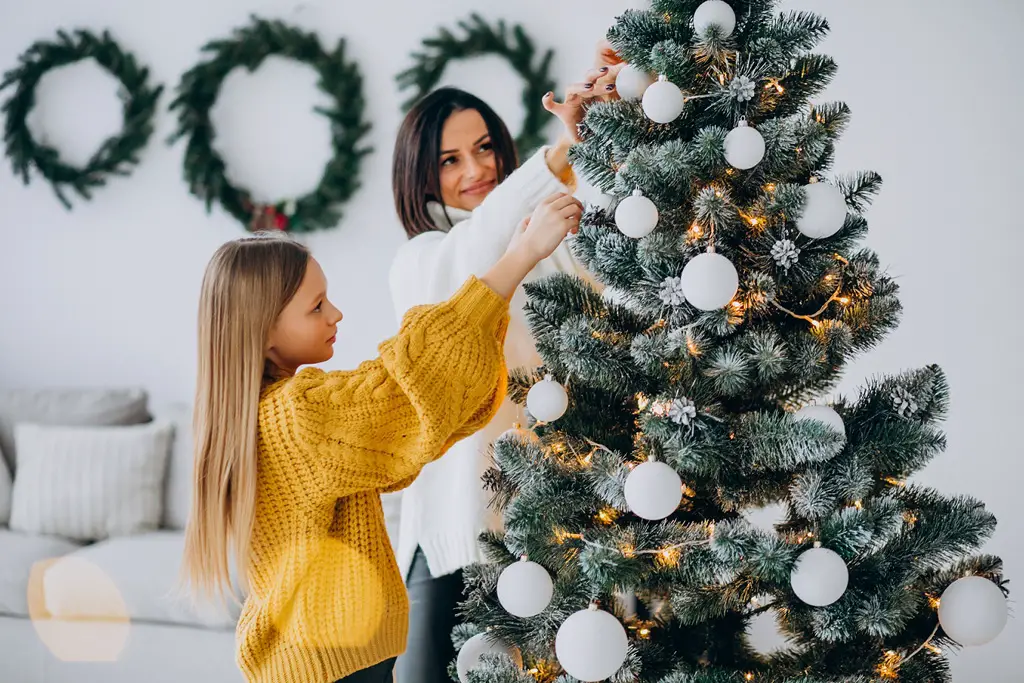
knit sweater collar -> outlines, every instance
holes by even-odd
[[[444,207],[441,203],[434,201],[427,202],[427,210],[430,217],[438,229],[445,232],[449,231],[455,225],[471,217],[472,212],[452,207]]]

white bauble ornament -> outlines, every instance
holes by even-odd
[[[1000,588],[990,580],[977,576],[970,576],[957,580],[942,593],[938,614],[939,621],[943,629],[950,638],[965,646],[979,646],[989,643],[1001,633],[1007,623],[1008,613],[1006,599]]]
[[[529,411],[539,422],[552,422],[557,420],[565,414],[568,406],[568,396],[564,387],[554,380],[553,376],[549,374],[542,381],[535,384],[527,394],[527,407]]]
[[[642,105],[646,116],[654,122],[665,124],[673,121],[680,116],[683,110],[685,101],[682,91],[664,76],[660,76],[658,80],[647,88],[643,96]]]
[[[707,0],[698,7],[694,15],[694,27],[697,34],[703,36],[712,25],[718,26],[721,30],[723,37],[731,36],[736,27],[736,17],[732,7],[722,0]]]
[[[653,75],[630,64],[627,64],[621,69],[616,77],[616,90],[620,97],[625,100],[638,100],[642,98],[648,87],[654,83],[656,79]]]
[[[748,124],[745,120],[741,120],[738,126],[728,133],[724,142],[725,157],[728,163],[735,168],[742,170],[747,170],[753,168],[763,160],[766,150],[765,141],[759,132]]]
[[[806,420],[816,420],[824,423],[832,429],[846,437],[846,432],[845,425],[842,418],[834,409],[829,406],[823,405],[810,405],[801,409],[794,414],[794,419],[799,421]]]
[[[555,646],[557,659],[564,670],[573,677],[586,683],[602,681],[614,675],[624,663],[627,655],[628,638],[625,630],[616,617],[609,613],[593,607],[574,613],[562,625],[557,632]]]
[[[657,227],[659,219],[659,213],[656,205],[642,194],[641,190],[636,189],[631,196],[625,198],[618,204],[615,214],[615,222],[618,229],[627,236],[636,239],[647,236]]]
[[[803,212],[797,220],[797,228],[802,234],[815,239],[820,239],[832,236],[842,228],[846,218],[848,208],[844,197],[840,190],[830,184],[819,182],[804,185],[805,201]]]
[[[627,477],[624,488],[624,495],[630,510],[641,518],[649,520],[661,520],[675,512],[682,499],[682,481],[674,469],[665,463],[654,460],[650,460],[635,467]]]
[[[536,616],[545,610],[549,604],[553,595],[553,583],[547,571],[539,564],[529,561],[524,557],[522,561],[514,563],[505,568],[499,577],[497,585],[497,596],[501,605],[508,613],[518,617],[525,618]]]
[[[688,262],[682,273],[681,287],[688,303],[703,311],[713,311],[726,306],[733,298],[738,290],[739,278],[735,267],[728,258],[713,252],[706,252],[695,257]]]
[[[838,554],[828,548],[816,547],[806,551],[799,556],[791,574],[791,585],[796,596],[806,604],[817,607],[828,606],[840,599],[846,591],[849,580],[849,571],[846,564]]]
[[[517,666],[521,668],[523,664],[521,654],[517,648],[510,648],[487,633],[480,633],[468,640],[459,651],[456,663],[460,683],[469,683],[468,672],[478,666],[482,655],[494,653],[508,655]]]

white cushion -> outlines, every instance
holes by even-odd
[[[189,404],[169,404],[153,411],[156,419],[168,421],[174,425],[174,434],[165,479],[165,491],[162,527],[170,529],[184,530],[187,524],[191,505],[193,462],[192,409]]]
[[[39,389],[11,389],[0,391],[0,446],[12,473],[16,473],[17,454],[14,433],[15,425],[22,422],[53,425],[97,426],[138,424],[149,421],[147,392],[140,388],[108,389],[102,388],[43,388]]]
[[[2,449],[0,449],[0,526],[5,526],[9,523],[11,507],[12,487],[12,479],[5,460],[4,461]]]
[[[63,539],[52,537],[28,535],[0,529],[0,614],[22,617],[28,616],[28,584],[32,568],[37,562],[63,556],[78,549],[78,545]]]
[[[153,529],[159,526],[162,511],[163,481],[173,427],[164,421],[139,425],[114,427],[73,427],[20,424],[15,428],[19,452],[19,465],[14,482],[10,525],[12,529],[31,533],[55,535],[77,540],[95,540]]]
[[[208,603],[193,607],[191,601],[176,585],[184,551],[184,534],[172,531],[158,531],[136,536],[111,539],[87,546],[65,556],[47,568],[43,577],[43,590],[47,612],[57,619],[121,619],[128,617],[133,621],[168,623],[227,629],[234,628],[240,610],[232,604],[226,612]]]

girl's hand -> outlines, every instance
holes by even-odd
[[[619,71],[623,68],[624,63],[607,64],[588,71],[585,75],[583,81],[572,85],[567,88],[565,99],[562,103],[556,102],[554,93],[548,92],[543,99],[543,106],[564,124],[566,136],[573,142],[579,142],[578,126],[584,119],[587,107],[595,101],[608,101],[619,99],[615,86],[615,81]]]
[[[557,193],[546,198],[535,210],[531,216],[524,219],[519,226],[509,246],[509,252],[522,252],[535,264],[551,255],[569,233],[575,234],[578,230],[583,208],[581,203],[569,194]]]
[[[512,298],[517,288],[538,263],[552,254],[569,232],[577,232],[582,211],[582,204],[572,196],[562,193],[556,193],[543,201],[529,218],[524,219],[517,229],[505,254],[481,279],[484,283],[507,301]]]

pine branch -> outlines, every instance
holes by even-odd
[[[691,47],[689,41],[683,42],[675,40],[665,40],[653,45],[650,54],[650,69],[652,73],[663,75],[670,81],[682,87],[686,87],[695,81],[700,70],[699,66],[694,60],[690,59]]]
[[[653,70],[650,58],[652,48],[659,42],[675,37],[681,38],[680,42],[685,44],[689,37],[679,26],[665,21],[663,14],[651,11],[627,10],[618,19],[616,23],[607,33],[608,40],[621,58],[641,69]]]
[[[512,660],[509,656],[500,654],[486,653],[481,656],[479,665],[468,671],[467,676],[470,683],[536,683],[535,679]]]
[[[810,99],[821,92],[831,81],[837,70],[837,66],[832,58],[822,55],[809,54],[796,58],[793,68],[778,81],[784,90],[774,101],[769,109],[777,116],[789,116],[803,110]]]
[[[914,486],[894,491],[894,496],[916,515],[918,520],[915,526],[886,547],[880,561],[883,567],[903,567],[908,574],[914,578],[931,569],[940,569],[959,559],[966,553],[980,546],[994,532],[996,521],[980,502],[966,496],[946,497],[929,489]]]
[[[788,414],[753,413],[744,415],[734,424],[730,442],[735,464],[757,470],[791,470],[805,464],[825,461],[835,457],[844,446],[845,438],[823,424],[815,421],[794,422]]]
[[[868,171],[845,175],[836,179],[836,184],[846,197],[848,203],[856,212],[864,213],[872,200],[881,191],[882,179],[877,173]]]
[[[644,194],[658,205],[671,202],[688,190],[692,176],[689,166],[686,146],[677,140],[659,145],[640,145],[633,148],[626,160],[626,168],[617,175],[615,187],[617,194],[625,196],[631,194],[637,188],[644,188]]]
[[[766,29],[779,44],[782,50],[792,54],[813,50],[821,40],[825,38],[829,30],[829,25],[824,18],[809,12],[787,12],[775,18]]]

